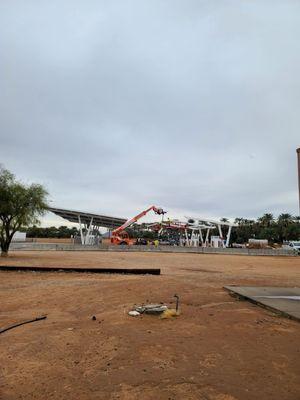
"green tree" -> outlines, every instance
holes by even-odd
[[[225,222],[226,223],[230,221],[226,218],[221,218],[220,220],[221,222]]]
[[[277,220],[277,224],[279,235],[279,239],[281,242],[286,240],[290,240],[289,230],[289,226],[293,223],[294,223],[292,215],[288,213],[283,213],[279,215]]]
[[[266,239],[271,243],[276,243],[291,240],[299,240],[300,236],[300,228],[299,217],[294,217],[288,213],[281,213],[277,219],[275,219],[272,213],[265,213],[262,217],[258,218],[257,221],[240,218],[236,218],[235,222],[238,223],[238,227],[233,230],[232,237],[232,241],[236,241],[238,243],[242,243],[247,242],[249,238]]]
[[[262,217],[258,218],[258,220],[257,221],[264,226],[269,227],[273,222],[274,224],[274,218],[273,214],[269,213],[265,213]]]
[[[36,184],[26,185],[16,180],[15,176],[8,170],[0,166],[0,238],[1,256],[4,257],[8,255],[9,248],[12,238],[16,231],[31,224],[37,224],[39,216],[43,215],[47,207],[47,201],[46,201],[48,193],[42,185]]]
[[[292,222],[293,222],[293,218],[291,214],[287,213],[283,213],[278,216],[278,223],[282,224],[282,225],[286,226]]]
[[[69,228],[65,226],[55,227],[56,226],[48,227],[37,227],[35,224],[27,229],[27,237],[32,238],[70,238],[71,236],[75,236],[79,234],[79,230],[75,227]]]

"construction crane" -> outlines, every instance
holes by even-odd
[[[134,240],[129,238],[129,236],[125,229],[127,228],[136,222],[145,215],[152,210],[153,210],[155,214],[162,215],[162,216],[167,212],[160,208],[159,208],[155,206],[151,206],[146,210],[142,212],[136,216],[126,221],[124,224],[112,231],[111,242],[112,244],[121,245],[130,245],[134,244]]]

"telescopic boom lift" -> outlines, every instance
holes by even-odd
[[[145,215],[152,210],[153,210],[155,214],[159,215],[163,215],[167,212],[160,208],[155,206],[151,206],[146,210],[142,212],[136,216],[126,221],[124,224],[112,231],[111,242],[112,244],[121,245],[132,245],[134,242],[134,240],[129,238],[129,236],[125,229],[127,228],[136,222]]]

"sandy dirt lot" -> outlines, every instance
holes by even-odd
[[[87,400],[101,399],[190,400],[296,400],[300,399],[300,324],[276,315],[247,302],[234,299],[223,289],[223,285],[238,284],[249,285],[300,286],[300,258],[231,256],[225,255],[133,253],[88,252],[13,252],[7,260],[0,260],[1,264],[22,265],[54,265],[119,267],[161,267],[162,276],[143,276],[97,274],[12,272],[0,272],[0,327],[46,313],[47,319],[10,330],[0,335],[1,359],[0,398],[6,400],[24,399]],[[177,319],[163,320],[155,316],[129,317],[127,312],[135,304],[146,302],[163,302],[174,307],[173,296],[176,292],[181,298],[181,315]]]

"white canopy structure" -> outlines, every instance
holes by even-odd
[[[78,223],[81,239],[81,244],[86,245],[93,244],[93,237],[91,234],[91,232],[99,231],[99,227],[105,227],[109,229],[113,229],[118,227],[126,222],[126,218],[114,217],[104,215],[94,214],[86,212],[49,207],[47,210],[71,222]]]
[[[219,234],[220,240],[221,238],[222,247],[229,247],[230,239],[232,228],[237,226],[237,224],[232,223],[228,221],[219,221],[202,217],[188,217],[186,216],[188,228],[192,230],[192,234],[189,244],[190,246],[197,245],[197,239],[199,245],[199,238],[205,248],[208,244],[210,230],[213,229],[218,228]],[[228,233],[225,241],[224,239],[222,230],[222,226],[228,226]],[[203,228],[207,230],[205,240],[203,240],[203,236],[202,232]],[[194,231],[199,232],[199,235]]]

